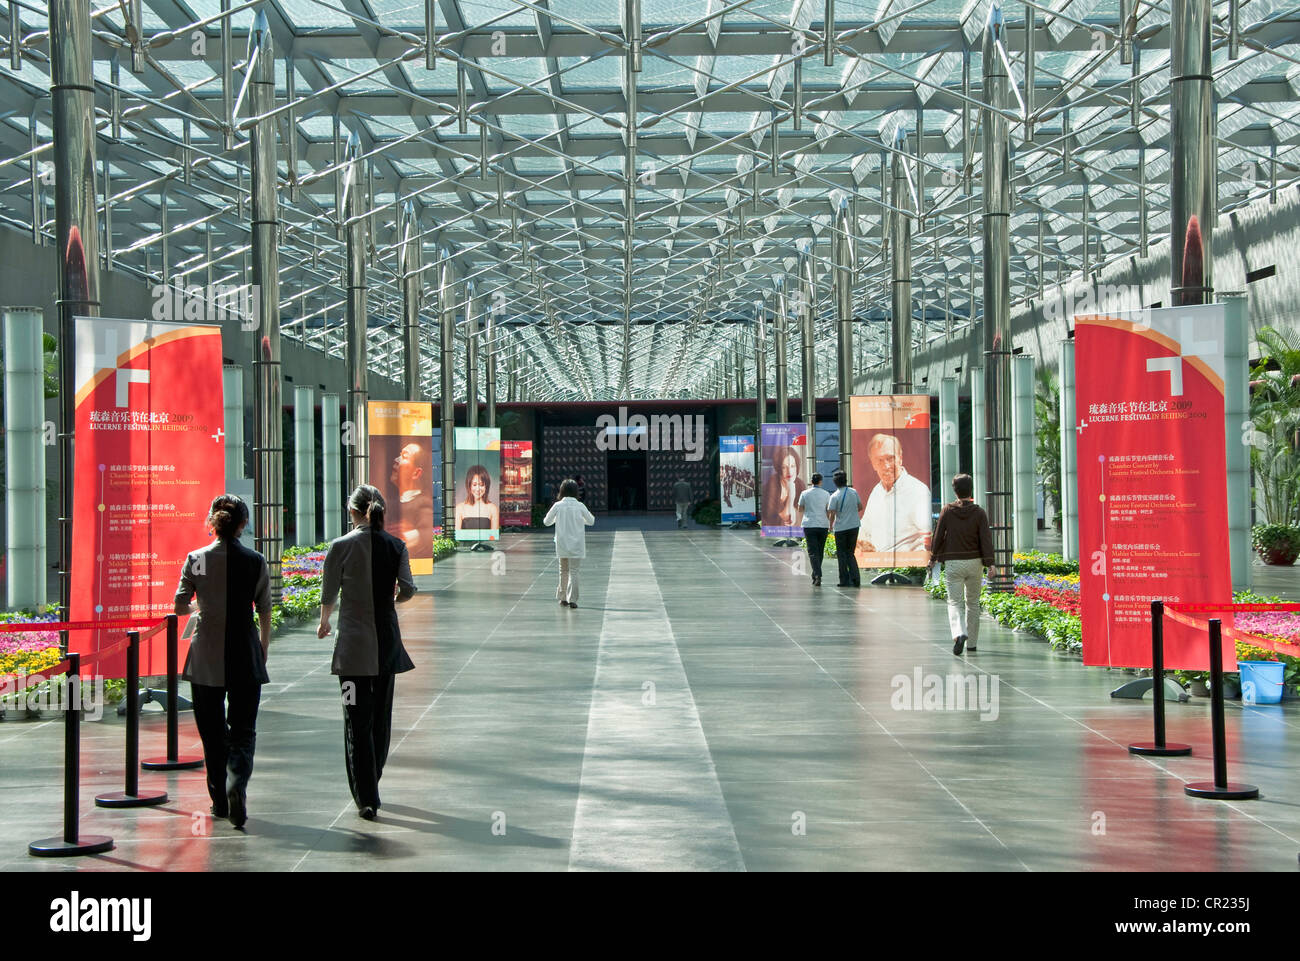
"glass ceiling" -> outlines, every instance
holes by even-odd
[[[337,211],[339,138],[361,136],[371,200],[369,302],[374,370],[387,375],[400,368],[401,267],[396,244],[400,201],[414,201],[423,242],[424,387],[436,393],[439,258],[451,258],[459,282],[452,293],[462,325],[497,302],[496,345],[529,400],[712,395],[729,353],[753,341],[757,300],[771,308],[778,279],[793,285],[799,245],[810,242],[818,277],[818,392],[830,393],[835,342],[828,273],[834,204],[848,197],[856,218],[857,363],[868,368],[888,355],[889,267],[882,253],[882,171],[894,128],[902,127],[922,215],[913,228],[914,327],[919,344],[964,327],[980,313],[981,35],[991,0],[837,0],[833,64],[823,63],[823,0],[640,0],[643,68],[631,73],[624,0],[436,0],[437,68],[425,69],[425,4],[410,0],[265,0],[277,57],[277,103],[287,104],[292,73],[293,111],[278,122],[282,239],[280,299],[285,335],[337,356],[343,351],[343,249]],[[1109,0],[1045,0],[1036,15],[1033,95],[1025,96],[1025,3],[1006,2],[1014,94],[1013,301],[1036,297],[1040,272],[1053,279],[1139,253],[1139,200],[1145,199],[1150,237],[1159,238],[1168,225],[1169,33],[1166,1],[1139,2],[1134,63],[1120,62],[1117,5]],[[227,146],[222,57],[232,63],[230,101],[242,86],[252,8],[231,15],[233,44],[223,53],[218,16],[226,0],[142,0],[144,70],[132,73],[128,3],[96,10],[94,48],[101,211],[108,193],[113,267],[151,283],[246,282],[249,235],[249,145],[243,132]],[[1300,0],[1239,0],[1240,50],[1229,58],[1229,0],[1215,0],[1213,37],[1221,212],[1300,180]],[[47,13],[42,3],[21,0],[0,9],[0,221],[9,229],[52,236],[55,207],[47,170],[50,138]],[[12,67],[7,37],[22,36],[20,64]],[[790,367],[791,391],[800,391],[798,364]]]

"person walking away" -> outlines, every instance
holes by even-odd
[[[686,528],[688,513],[693,494],[691,487],[684,477],[679,477],[673,488],[676,511],[677,523],[679,528]]]
[[[562,606],[576,608],[579,590],[578,583],[579,568],[586,555],[585,528],[594,524],[595,518],[578,497],[578,489],[575,480],[565,480],[561,485],[559,493],[560,498],[550,509],[544,519],[544,525],[556,527],[554,539],[557,558],[559,562],[559,581],[556,596]]]
[[[352,493],[347,505],[354,529],[331,543],[324,562],[318,639],[330,636],[333,609],[338,602],[339,623],[330,672],[339,677],[344,711],[345,762],[350,790],[362,819],[374,820],[381,805],[378,787],[390,746],[395,675],[415,669],[402,643],[395,604],[407,601],[416,593],[406,543],[384,530],[385,503],[379,491],[371,485],[361,485]]]
[[[187,557],[174,598],[176,615],[195,613],[191,600],[197,596],[198,619],[181,678],[190,681],[194,718],[202,741],[212,816],[229,819],[233,826],[240,829],[247,821],[246,791],[253,767],[261,686],[269,680],[266,669],[271,626],[271,601],[268,566],[263,556],[239,543],[239,537],[250,518],[246,503],[234,494],[222,494],[212,501],[207,522],[216,540]],[[253,624],[253,610],[257,611],[258,627]]]
[[[973,478],[966,473],[954,476],[952,484],[957,500],[944,506],[940,514],[934,536],[930,563],[943,562],[945,572],[950,629],[954,639],[953,654],[962,655],[963,647],[975,653],[980,618],[980,594],[984,568],[992,566],[994,561],[991,532],[987,512],[973,501]]]
[[[811,485],[799,497],[796,523],[803,527],[807,550],[812,570],[812,584],[816,587],[821,586],[823,558],[830,525],[827,509],[831,496],[821,485],[823,477],[820,473],[814,473],[811,478]]]
[[[849,486],[846,472],[840,468],[833,473],[833,480],[837,489],[831,496],[827,508],[827,515],[832,527],[836,546],[840,587],[860,587],[860,573],[855,554],[856,543],[865,506],[857,492]]]

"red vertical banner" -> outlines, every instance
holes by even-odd
[[[1232,594],[1228,542],[1224,378],[1225,368],[1224,312],[1221,304],[1075,317],[1076,416],[1080,541],[1080,581],[1084,663],[1120,667],[1151,667],[1150,602],[1230,603]],[[1206,634],[1165,619],[1164,662],[1169,669],[1206,670],[1210,664]],[[1224,640],[1224,664],[1236,664],[1233,642]]]
[[[174,611],[174,594],[187,554],[212,540],[205,521],[212,498],[224,490],[225,472],[221,330],[214,326],[77,317],[73,534],[70,616],[75,621],[122,619],[155,620]],[[122,631],[83,631],[70,634],[70,650],[88,656],[121,640]],[[142,645],[141,675],[166,673],[166,649],[160,633],[154,643]],[[124,652],[94,663],[88,671],[107,677],[124,676]],[[181,641],[182,664],[188,642]]]
[[[533,441],[501,441],[502,468],[500,512],[501,527],[529,527],[532,523]]]

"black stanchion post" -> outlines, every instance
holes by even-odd
[[[51,857],[95,854],[113,849],[112,837],[97,835],[80,836],[79,831],[80,703],[80,654],[71,653],[67,656],[69,664],[66,676],[65,703],[64,833],[62,837],[51,837],[29,843],[29,854],[40,857]]]
[[[140,633],[133,630],[128,633],[126,692],[127,705],[125,774],[126,779],[125,790],[120,793],[111,793],[96,796],[95,802],[97,806],[117,808],[147,806],[164,803],[168,798],[167,792],[153,792],[143,795],[139,794],[139,728],[140,706],[139,681],[139,657]]]
[[[152,758],[143,761],[140,766],[147,770],[178,770],[198,768],[204,764],[203,758],[194,756],[179,757],[178,715],[178,660],[179,635],[177,614],[167,615],[166,637],[167,649],[167,692],[166,725],[167,753],[165,758]]]
[[[1156,599],[1151,605],[1152,643],[1152,686],[1154,721],[1154,740],[1150,742],[1137,742],[1129,745],[1129,752],[1136,755],[1159,756],[1186,756],[1193,752],[1189,745],[1178,743],[1166,744],[1163,645],[1163,630],[1164,602]]]
[[[1227,800],[1235,800],[1257,798],[1260,790],[1254,785],[1228,782],[1226,751],[1226,735],[1224,715],[1223,684],[1222,633],[1220,618],[1209,620],[1211,685],[1214,782],[1196,782],[1185,785],[1185,793],[1190,796]]]

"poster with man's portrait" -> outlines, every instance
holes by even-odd
[[[928,395],[879,395],[851,397],[850,420],[854,486],[865,505],[855,553],[860,567],[881,568],[924,566],[928,560],[933,526],[931,479],[930,399]]]
[[[432,404],[427,402],[393,401],[369,401],[369,483],[380,491],[385,501],[385,530],[406,543],[412,575],[431,573],[433,568],[432,544],[436,518],[433,481],[441,466],[432,442]]]

